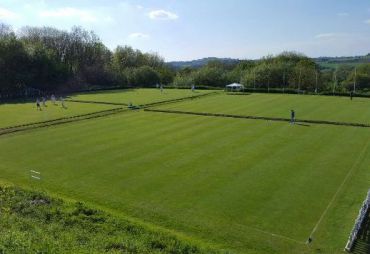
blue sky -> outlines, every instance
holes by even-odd
[[[0,21],[12,25],[15,30],[25,25],[36,26],[51,26],[67,30],[76,25],[95,31],[109,48],[113,49],[118,45],[129,45],[147,52],[157,52],[168,60],[188,60],[211,56],[253,59],[287,50],[299,51],[313,57],[326,56],[360,55],[370,53],[370,0],[197,0],[79,0],[52,1],[42,0],[0,0]]]

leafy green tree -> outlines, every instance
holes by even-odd
[[[194,73],[194,81],[195,85],[207,86],[222,87],[226,85],[227,84],[225,76],[225,73],[223,69],[218,67],[213,67],[205,66]]]
[[[357,66],[356,71],[354,67],[353,70],[348,74],[347,79],[343,82],[345,87],[347,88],[347,90],[353,91],[354,87],[354,83],[356,83],[356,90],[357,92],[363,90],[370,90],[370,64],[362,64]]]
[[[174,80],[176,73],[175,71],[170,68],[166,66],[162,66],[162,67],[157,68],[157,72],[159,73],[160,79],[160,83],[166,85],[167,85],[171,84]]]
[[[3,97],[11,97],[12,95],[20,93],[26,86],[26,85],[30,79],[29,73],[30,59],[24,46],[24,45],[13,36],[10,36],[5,38],[0,39],[0,92]]]
[[[29,59],[29,68],[27,72],[29,77],[27,81],[27,85],[33,88],[37,89],[41,91],[54,91],[58,89],[67,79],[68,75],[68,71],[65,65],[59,62],[53,51],[45,48],[41,44],[36,44],[27,48]]]
[[[181,75],[179,72],[175,77],[173,83],[174,86],[177,87],[186,87],[190,88],[193,85],[195,85],[193,74],[191,73],[187,75]]]
[[[143,66],[132,70],[132,71],[129,77],[129,84],[132,85],[140,87],[150,87],[154,86],[159,83],[160,83],[160,77],[159,73],[149,66]]]

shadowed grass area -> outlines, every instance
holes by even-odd
[[[1,177],[20,185],[33,185],[61,195],[89,202],[97,206],[134,217],[217,245],[243,253],[314,253],[316,249],[333,253],[341,253],[363,197],[367,190],[366,182],[370,180],[367,167],[370,162],[368,143],[370,134],[367,129],[324,126],[292,126],[286,123],[269,123],[261,121],[215,118],[194,116],[155,114],[147,112],[129,112],[124,114],[25,133],[0,137],[0,154],[5,155],[0,166]],[[306,246],[305,242],[349,172],[353,173],[332,204],[314,236],[312,247]],[[29,169],[40,171],[43,179],[40,183],[29,182]]]

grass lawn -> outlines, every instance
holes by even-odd
[[[140,105],[157,102],[195,96],[212,92],[213,91],[199,90],[192,92],[189,88],[188,90],[182,89],[164,89],[162,94],[159,89],[131,89],[129,90],[115,90],[92,92],[71,96],[70,95],[69,99],[85,101],[105,102],[114,103],[120,103],[129,104],[130,102],[134,105]]]
[[[22,186],[35,186],[66,197],[87,201],[97,206],[134,217],[234,251],[244,253],[341,253],[358,211],[369,187],[370,175],[368,166],[370,162],[369,129],[362,128],[312,125],[308,126],[294,126],[284,123],[210,117],[154,113],[138,111],[10,135],[0,136],[0,177]],[[286,103],[278,101],[279,95],[225,96],[220,95],[197,100],[190,103],[180,103],[178,108],[206,111],[220,109],[234,111],[237,105],[244,105],[234,112],[239,114],[245,110],[262,114],[272,111],[281,116],[294,104],[299,116],[325,117],[333,115],[327,113],[326,107],[334,104],[343,109],[348,108],[338,103],[325,102],[325,97],[281,97]],[[39,184],[30,180],[29,169],[42,172],[42,180]],[[347,111],[332,117],[364,122],[364,118],[351,117]],[[319,221],[312,246],[308,247],[305,242]],[[304,106],[306,100],[319,100],[317,108],[312,105]],[[361,102],[359,98],[355,103],[366,105],[367,101]]]
[[[217,113],[256,116],[289,118],[291,109],[296,110],[296,119],[315,120],[321,120],[358,123],[370,124],[370,99],[366,98],[356,98],[352,101],[346,97],[315,96],[303,95],[266,94],[232,95],[220,94],[222,95],[211,96],[195,101],[186,101],[174,104],[159,106],[160,109],[168,109],[195,112]]]
[[[118,106],[105,105],[87,104],[68,102],[65,103],[68,109],[64,109],[60,106],[54,106],[49,102],[46,107],[42,107],[42,111],[38,111],[36,107],[36,103],[18,103],[0,104],[0,115],[1,119],[0,124],[0,128],[12,126],[38,122],[51,120],[66,117],[90,113],[98,111],[106,110],[115,108]]]

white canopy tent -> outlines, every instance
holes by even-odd
[[[234,84],[230,84],[226,86],[226,90],[237,91],[243,90],[244,88],[244,86],[240,84],[236,83],[232,83]]]

